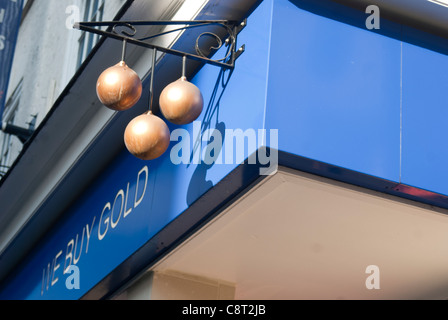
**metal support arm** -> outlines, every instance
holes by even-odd
[[[103,36],[125,41],[132,44],[170,54],[229,69],[234,69],[236,59],[243,53],[245,49],[244,45],[236,50],[237,35],[246,25],[246,20],[239,22],[227,20],[196,20],[192,21],[118,21],[96,22],[83,22],[75,23],[74,28],[80,30],[97,34]],[[205,32],[199,35],[195,43],[196,54],[184,52],[169,48],[162,47],[145,41],[174,32],[181,31],[186,29],[197,28],[212,25],[216,25],[225,29],[227,34],[227,38],[224,42],[217,34],[210,32]],[[214,37],[218,43],[218,47],[212,47],[211,49],[219,49],[225,44],[229,46],[226,56],[222,59],[214,60],[207,57],[199,47],[199,39],[205,35]],[[175,29],[156,34],[139,39],[135,38],[137,31],[136,26],[162,26],[167,26],[172,25],[178,25],[181,27]],[[94,27],[103,27],[109,27],[107,32]],[[119,32],[118,28],[125,28]]]

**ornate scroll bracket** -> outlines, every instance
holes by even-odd
[[[97,22],[83,22],[75,23],[74,28],[80,30],[123,41],[132,44],[170,54],[221,67],[232,70],[235,66],[235,62],[245,50],[244,45],[237,49],[237,37],[240,32],[246,25],[247,21],[240,22],[227,20],[196,20],[192,21],[119,21]],[[213,32],[204,32],[199,35],[194,46],[196,54],[181,51],[156,45],[146,41],[171,33],[193,28],[204,27],[213,25],[221,27],[226,31],[226,36],[222,38]],[[218,50],[225,44],[228,48],[227,53],[223,59],[209,59],[200,47],[201,38],[208,36],[212,37],[217,41],[217,46],[213,46],[208,50]],[[176,25],[180,27],[142,38],[135,38],[138,33],[137,27],[150,26],[169,26]],[[96,28],[97,27],[109,27],[107,31]]]

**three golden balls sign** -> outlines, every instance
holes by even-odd
[[[156,116],[150,111],[137,117],[130,122],[125,130],[124,137],[125,144],[128,151],[136,157],[145,160],[152,160],[158,158],[168,149],[170,142],[170,132],[168,127],[162,119]],[[129,109],[135,105],[141,97],[142,93],[142,83],[136,72],[127,66],[124,61],[120,61],[119,63],[105,70],[100,76],[97,82],[97,95],[102,104],[111,109],[117,111],[124,111]],[[178,80],[168,85],[162,92],[159,101],[161,112],[167,120],[175,124],[181,125],[191,123],[199,117],[203,109],[203,98],[200,90],[183,76]]]

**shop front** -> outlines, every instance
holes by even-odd
[[[204,109],[199,118],[187,125],[175,125],[167,121],[170,132],[170,147],[160,158],[148,161],[135,158],[125,147],[122,134],[129,120],[147,109],[151,80],[146,50],[137,48],[129,53],[143,79],[143,97],[132,110],[116,113],[96,134],[55,188],[47,192],[44,200],[3,253],[3,261],[13,256],[16,262],[3,265],[0,299],[365,299],[446,298],[448,256],[445,251],[448,235],[446,171],[442,167],[447,152],[439,147],[443,144],[448,60],[446,38],[392,19],[381,18],[381,28],[372,30],[366,27],[367,12],[334,1],[266,0],[245,3],[210,1],[195,18],[210,17],[246,21],[238,34],[238,47],[245,45],[232,70],[210,65],[191,64],[187,71],[188,78],[203,92]],[[100,63],[103,56],[111,61],[119,56],[109,49],[119,50],[121,43],[107,38],[74,84],[94,95],[96,86],[89,87],[82,80],[89,77],[95,82],[104,63]],[[154,96],[158,97],[165,86],[180,77],[182,59],[165,54],[158,57],[155,71]],[[42,142],[46,134],[57,134],[56,121],[64,116],[56,110],[36,135],[28,150]],[[143,19],[140,1],[133,1],[122,19],[132,20]],[[187,32],[174,42],[173,49],[183,49],[198,34]],[[74,107],[80,92],[68,92],[60,109]],[[213,57],[227,54],[224,45]]]

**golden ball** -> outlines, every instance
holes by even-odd
[[[100,76],[98,80],[96,89],[99,100],[107,107],[116,111],[123,111],[128,109],[135,105],[140,99],[142,92],[142,83],[139,77],[135,71],[128,67],[124,61],[122,61],[117,64],[105,70]]]
[[[130,153],[142,160],[152,160],[161,156],[167,149],[170,143],[170,132],[168,127],[164,121],[150,112],[148,112],[133,119],[127,126],[124,136],[125,144]]]
[[[193,84],[187,81],[187,80],[184,76],[178,80],[168,85],[162,92],[159,100],[159,104],[161,111],[167,120],[175,124],[181,125],[191,123],[199,117],[203,109],[203,98],[199,89]]]

